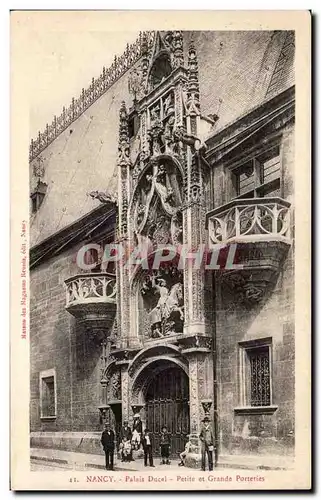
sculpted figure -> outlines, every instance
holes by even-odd
[[[160,278],[152,278],[152,287],[154,288],[155,292],[159,294],[159,298],[157,304],[150,313],[150,317],[152,328],[152,337],[162,337],[176,332],[172,330],[175,326],[175,315],[177,314],[180,321],[184,320],[182,283],[177,283],[173,285],[170,291],[169,290],[164,279]]]

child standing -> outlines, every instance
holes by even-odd
[[[170,464],[169,458],[170,452],[171,440],[171,436],[167,430],[167,427],[163,425],[160,439],[161,457],[161,463],[164,464]]]

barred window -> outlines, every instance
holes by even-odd
[[[40,373],[40,401],[41,419],[47,419],[56,418],[56,383],[55,370],[51,369]]]
[[[241,348],[241,366],[242,370],[241,377],[242,386],[241,388],[242,404],[245,406],[257,407],[264,406],[269,406],[272,404],[271,391],[271,340],[261,340],[247,343],[242,343]]]
[[[250,406],[265,406],[270,405],[270,371],[269,348],[267,346],[254,349],[248,350],[248,355],[250,366]]]

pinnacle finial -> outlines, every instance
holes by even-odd
[[[199,100],[199,88],[198,67],[198,63],[197,54],[194,43],[192,38],[189,45],[188,58],[188,74],[187,97],[187,106],[190,112],[193,110],[194,114],[199,114],[200,103]]]
[[[119,137],[119,144],[118,151],[119,149],[118,163],[120,166],[124,166],[130,164],[129,153],[129,143],[128,120],[128,116],[125,101],[121,102],[120,110]]]

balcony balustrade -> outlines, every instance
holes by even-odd
[[[291,244],[290,225],[290,203],[280,198],[269,198],[236,199],[207,213],[207,223],[209,238],[209,248],[214,250],[217,245],[222,246],[236,245],[234,263],[239,265],[238,269],[221,269],[220,278],[233,288],[241,293],[245,301],[258,302],[262,300],[266,289],[271,288],[275,283],[285,257]]]
[[[223,243],[264,241],[275,240],[283,241],[289,243],[289,231],[290,227],[289,220],[289,213],[290,203],[280,198],[255,198],[253,199],[237,199],[208,213],[207,216],[210,242],[210,246]]]
[[[66,310],[80,321],[92,335],[100,338],[106,338],[111,329],[115,315],[116,309],[116,279],[115,275],[107,273],[87,273],[74,276],[65,280],[66,298]]]

